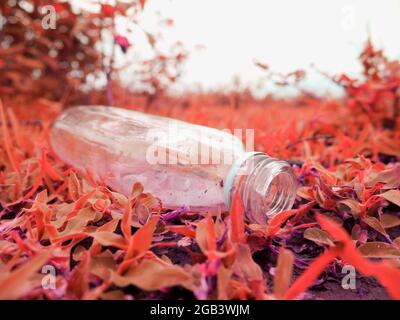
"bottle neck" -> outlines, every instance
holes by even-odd
[[[253,223],[266,224],[268,220],[280,212],[290,209],[293,205],[295,199],[297,187],[296,179],[291,167],[287,162],[272,158],[265,154],[260,152],[246,153],[234,163],[229,172],[226,180],[225,189],[225,203],[229,209],[234,196],[238,192],[244,207],[246,220]]]

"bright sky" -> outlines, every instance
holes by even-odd
[[[193,88],[197,84],[212,89],[232,82],[232,78],[236,75],[240,76],[245,82],[255,87],[264,73],[253,64],[254,59],[265,62],[276,72],[288,72],[298,69],[308,69],[313,62],[318,69],[332,74],[346,72],[352,74],[359,74],[360,68],[357,59],[369,29],[375,43],[384,49],[389,56],[400,58],[400,43],[398,35],[400,28],[400,0],[377,1],[373,0],[338,0],[332,1],[310,0],[185,0],[148,0],[142,18],[143,24],[151,28],[154,21],[154,11],[159,10],[163,16],[173,18],[176,26],[165,32],[165,39],[169,41],[180,40],[192,51],[182,82],[185,87]],[[335,87],[314,72],[304,86],[322,92],[327,90],[336,93]],[[201,43],[206,48],[196,52],[194,48]]]
[[[310,67],[313,63],[317,69],[333,75],[343,73],[355,76],[360,75],[360,66],[358,58],[369,31],[376,46],[383,49],[390,58],[400,58],[400,43],[398,33],[400,29],[400,0],[243,0],[147,0],[145,8],[140,17],[141,25],[148,30],[157,30],[157,11],[162,17],[174,19],[174,26],[163,31],[166,46],[180,40],[191,53],[186,65],[185,72],[176,89],[195,89],[200,86],[205,89],[220,89],[231,85],[235,76],[241,77],[243,83],[260,93],[272,92],[283,95],[292,93],[294,91],[268,86],[261,82],[262,91],[257,89],[265,73],[254,65],[254,59],[268,64],[272,71],[286,73],[299,69],[308,70],[308,76],[302,87],[321,94],[325,93],[340,94],[341,90]],[[140,48],[142,57],[150,52],[143,33],[137,33],[130,40],[136,48]],[[120,21],[121,34],[127,23]],[[70,0],[77,4],[84,5],[83,0]],[[204,46],[203,50],[195,50],[200,45]],[[133,59],[129,55],[123,58]]]

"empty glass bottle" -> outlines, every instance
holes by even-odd
[[[95,106],[81,106],[68,109],[54,122],[51,135],[51,143],[54,150],[61,159],[72,166],[84,170],[89,170],[98,179],[103,179],[111,188],[126,195],[130,193],[133,183],[140,182],[144,185],[146,191],[161,199],[164,207],[173,209],[178,207],[187,206],[194,210],[228,210],[234,195],[238,192],[243,202],[247,220],[254,223],[266,224],[269,218],[282,211],[292,207],[296,193],[296,179],[288,162],[278,160],[260,152],[246,152],[242,140],[227,132],[168,118],[113,107]]]

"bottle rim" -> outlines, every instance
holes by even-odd
[[[225,199],[226,205],[230,210],[232,198],[234,193],[240,190],[246,217],[249,221],[264,224],[272,217],[281,212],[290,209],[293,205],[295,200],[297,187],[297,182],[292,169],[289,163],[270,157],[266,154],[261,152],[250,152],[245,154],[235,162],[228,174],[225,186]],[[238,185],[239,175],[245,175],[246,179],[240,182],[240,186]],[[255,162],[250,162],[252,157]],[[240,170],[243,170],[241,174]]]
[[[245,152],[239,159],[234,162],[228,173],[224,186],[224,199],[226,207],[230,210],[231,206],[231,191],[234,185],[235,181],[236,178],[239,171],[245,162],[250,158],[258,154],[265,154],[261,152]]]

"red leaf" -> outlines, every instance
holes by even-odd
[[[50,257],[50,251],[41,251],[35,256],[30,260],[7,276],[2,275],[0,282],[0,299],[16,299],[20,297],[28,291],[30,285],[29,281],[32,276],[37,272]]]
[[[340,247],[339,255],[358,270],[367,276],[373,276],[380,281],[380,282],[395,299],[400,299],[400,286],[398,285],[400,282],[400,270],[393,266],[384,262],[373,262],[363,257],[356,248],[350,237],[344,229],[343,229],[336,223],[330,219],[318,214],[317,219],[322,228],[330,234],[335,239],[342,242],[342,246]]]
[[[281,228],[282,224],[284,224],[287,220],[293,216],[299,217],[303,216],[306,212],[308,212],[311,207],[315,205],[315,201],[313,201],[297,209],[295,209],[284,211],[273,217],[269,223],[266,232],[268,237],[272,237],[276,235],[279,231]]]
[[[66,290],[67,296],[73,299],[81,299],[88,290],[89,288],[89,269],[90,265],[91,257],[89,252],[85,252],[82,259],[78,265],[74,269]]]
[[[128,249],[126,254],[125,259],[126,260],[133,258],[137,258],[141,256],[147,252],[150,247],[152,240],[154,231],[156,227],[157,223],[159,219],[159,216],[152,216],[146,224],[138,230],[135,233],[131,238]]]
[[[187,226],[176,226],[172,225],[170,226],[166,226],[166,229],[171,232],[183,235],[189,237],[193,239],[196,237],[196,232],[191,228]]]
[[[132,210],[129,204],[127,203],[125,206],[124,211],[121,222],[121,230],[123,235],[128,242],[131,238],[131,232],[132,224],[131,226],[132,220]]]
[[[236,192],[233,198],[233,201],[231,210],[230,214],[231,226],[231,238],[234,243],[244,243],[246,239],[245,233],[244,214],[244,208],[242,202],[242,201],[238,192]]]
[[[209,212],[206,219],[206,223],[207,239],[207,247],[210,251],[214,252],[217,250],[217,246],[216,244],[217,238],[215,229],[214,224],[211,213]]]
[[[292,276],[293,266],[294,260],[294,256],[292,252],[282,247],[279,252],[278,261],[276,269],[276,272],[274,280],[274,293],[276,298],[279,299],[283,298],[289,287]]]

